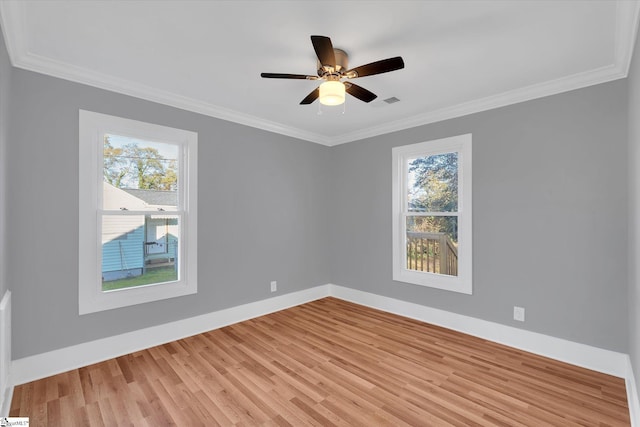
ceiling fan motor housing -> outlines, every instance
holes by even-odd
[[[336,69],[332,72],[328,70],[321,64],[319,60],[317,62],[317,68],[318,76],[322,77],[326,74],[338,74],[342,71],[348,70],[348,55],[344,50],[333,48],[336,64]]]
[[[404,60],[399,56],[369,63],[352,69],[348,68],[348,54],[341,49],[335,49],[329,37],[311,34],[310,38],[317,57],[317,76],[313,75],[282,73],[261,73],[261,78],[308,80],[322,80],[323,82],[300,102],[301,105],[308,105],[320,98],[320,102],[326,105],[342,105],[346,93],[366,103],[373,101],[377,96],[370,91],[356,84],[343,80],[385,73],[404,68]]]

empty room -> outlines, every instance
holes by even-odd
[[[0,1],[0,425],[73,426],[640,426],[640,47],[638,43],[640,0],[281,1],[101,0]]]

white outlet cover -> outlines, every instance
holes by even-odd
[[[513,316],[514,314],[514,320],[525,322],[525,309],[522,307],[514,306],[514,311]]]

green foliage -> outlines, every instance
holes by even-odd
[[[122,160],[123,152],[122,148],[115,148],[111,145],[108,137],[105,137],[103,154],[104,162],[103,172],[105,181],[119,188],[121,188],[123,178],[129,173],[126,163]]]
[[[134,143],[127,144],[119,148],[114,148],[109,141],[109,137],[105,137],[103,156],[104,160],[103,175],[105,181],[119,188],[132,188],[177,191],[177,171],[175,159],[165,159],[154,147],[142,147]]]
[[[409,190],[409,210],[415,212],[456,212],[458,208],[458,153],[453,152],[417,158],[409,163],[409,172],[413,177],[413,184]],[[452,241],[457,243],[457,216],[422,216],[420,217],[410,217],[407,226],[408,230],[427,232],[443,232],[448,234]]]
[[[411,197],[412,208],[423,211],[430,212],[444,212],[457,211],[458,189],[458,157],[456,152],[417,158],[412,161],[409,166],[409,172],[414,174],[415,178],[413,189],[410,189],[412,198]]]

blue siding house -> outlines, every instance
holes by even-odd
[[[178,226],[177,219],[168,212],[166,214],[153,212],[174,208],[177,204],[176,192],[151,190],[125,189],[117,188],[105,182],[103,187],[104,191],[105,209],[118,209],[125,206],[130,210],[150,210],[149,215],[109,216],[103,217],[102,232],[102,281],[110,281],[143,274],[146,267],[155,265],[175,263],[177,259],[178,237]]]

